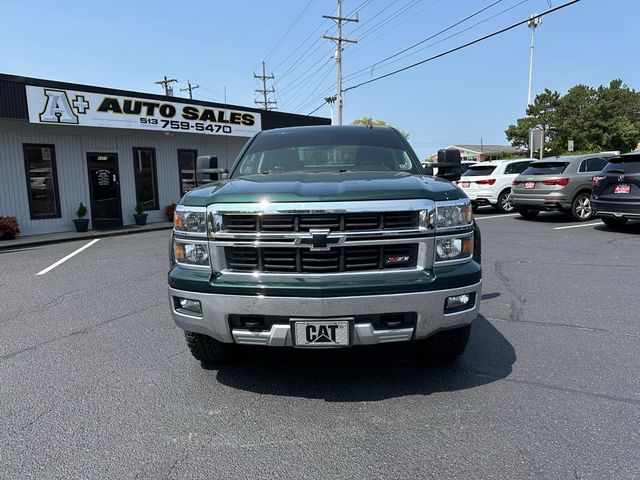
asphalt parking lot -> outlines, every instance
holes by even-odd
[[[579,225],[558,214],[541,214],[535,221],[483,210],[477,215],[483,232],[484,291],[480,317],[474,324],[471,343],[464,355],[453,364],[423,363],[406,347],[317,352],[251,350],[238,364],[216,370],[202,370],[189,354],[182,335],[170,318],[166,296],[167,231],[101,239],[73,257],[42,275],[36,275],[88,242],[84,240],[0,253],[0,479],[45,478],[412,478],[578,478],[621,479],[640,478],[640,287],[640,222],[615,232],[594,221]]]

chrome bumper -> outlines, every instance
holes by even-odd
[[[469,324],[478,316],[481,293],[481,282],[473,285],[454,289],[386,295],[319,298],[297,297],[276,297],[208,294],[177,290],[169,287],[169,293],[172,316],[178,327],[188,331],[204,334],[226,343],[277,346],[293,346],[290,326],[285,324],[274,324],[269,331],[254,331],[246,329],[231,329],[227,318],[232,314],[255,315],[274,315],[295,318],[313,318],[322,319],[361,315],[407,312],[417,312],[416,328],[384,329],[374,329],[372,323],[355,323],[352,345],[367,345],[424,338],[440,330]],[[474,307],[463,311],[445,314],[444,309],[446,297],[476,292]],[[201,301],[203,314],[200,318],[177,311],[174,306],[173,296]]]

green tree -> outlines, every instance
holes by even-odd
[[[363,117],[353,121],[351,125],[362,125],[385,126],[391,126],[386,122],[382,120],[377,120],[370,117]],[[404,130],[400,129],[396,129],[407,139],[409,138],[410,134]]]
[[[528,147],[529,129],[541,125],[545,131],[545,153],[552,155],[566,153],[568,140],[573,140],[576,150],[583,151],[610,150],[628,151],[634,149],[640,139],[640,93],[627,87],[621,80],[614,80],[607,86],[601,86],[596,89],[583,85],[577,85],[568,90],[565,96],[547,89],[536,97],[534,103],[527,108],[527,116],[519,119],[505,130],[508,139],[515,146]]]

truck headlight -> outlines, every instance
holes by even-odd
[[[462,201],[436,203],[436,229],[443,229],[467,226],[471,225],[473,221],[473,216],[472,209],[469,199]]]
[[[473,256],[473,235],[466,234],[465,236],[440,238],[436,238],[435,253],[435,262],[469,259]]]
[[[204,207],[190,207],[178,206],[174,214],[174,229],[176,232],[190,234],[188,233],[201,234],[206,234],[206,211]]]
[[[209,266],[209,256],[208,245],[205,243],[199,243],[184,241],[174,241],[174,256],[175,262],[182,265],[195,266]]]

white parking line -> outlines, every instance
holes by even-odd
[[[91,241],[73,252],[59,260],[53,264],[41,271],[35,275],[43,275],[47,273],[79,253],[86,249],[100,240],[99,238]]]
[[[586,223],[575,225],[566,226],[560,227],[556,227],[553,229],[558,230],[577,228],[598,225],[602,225],[602,222],[598,221],[596,222]]]
[[[503,214],[499,215],[488,216],[484,217],[476,216],[475,217],[476,220],[485,219],[499,218],[506,217],[510,217],[517,216],[520,214]]]

